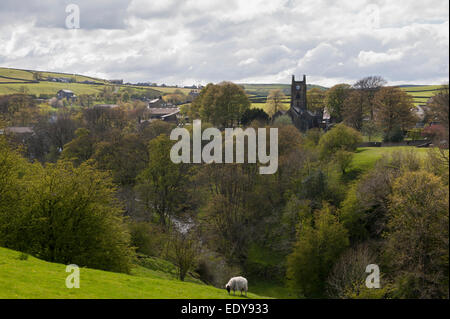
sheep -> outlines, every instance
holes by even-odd
[[[246,278],[239,276],[240,277],[235,277],[231,278],[227,284],[224,286],[230,295],[230,290],[233,290],[235,296],[235,292],[236,290],[241,291],[241,297],[244,290],[247,297],[248,286],[248,282]]]

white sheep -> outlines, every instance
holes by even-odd
[[[230,295],[230,290],[233,290],[235,296],[235,292],[236,290],[241,291],[241,296],[244,290],[247,297],[248,286],[248,282],[246,278],[239,276],[240,277],[235,277],[231,278],[227,284],[224,286]]]

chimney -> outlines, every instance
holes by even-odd
[[[306,82],[306,76],[307,75],[303,74],[303,82],[307,83]]]

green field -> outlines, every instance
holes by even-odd
[[[77,83],[66,83],[46,81],[41,81],[38,83],[25,83],[23,82],[33,80],[33,71],[7,68],[0,67],[0,95],[13,94],[25,91],[29,94],[37,95],[44,94],[54,95],[61,89],[68,89],[73,91],[76,95],[85,94],[97,94],[106,86],[102,85]],[[129,88],[136,92],[141,92],[151,90],[155,92],[155,95],[167,93],[172,93],[176,90],[181,90],[184,94],[188,94],[192,90],[187,88],[165,87],[156,87],[125,85],[113,85],[115,86],[119,86],[121,91],[122,90]],[[75,78],[77,82],[86,81],[94,81],[101,84],[111,85],[108,81],[82,75],[50,72],[39,72],[44,77],[56,77]],[[7,83],[1,84],[4,82],[9,82]]]
[[[20,257],[22,253],[4,248],[0,248],[0,298],[78,298],[82,299],[89,298],[128,298],[189,299],[217,299],[240,298],[239,294],[229,296],[225,289],[219,289],[208,285],[190,282],[184,282],[171,278],[168,274],[161,271],[157,271],[138,266],[134,268],[131,275],[84,268],[80,268],[80,288],[67,289],[65,285],[66,277],[70,274],[65,272],[66,266],[61,264],[46,262],[30,256],[25,261]],[[247,297],[254,299],[265,298],[250,292]]]
[[[438,93],[439,91],[442,87],[442,85],[426,85],[422,86],[408,86],[400,87],[400,89],[404,91],[413,97],[414,105],[418,106],[419,105],[424,105],[427,103],[428,99]]]
[[[38,83],[34,83],[0,84],[0,95],[5,94],[13,94],[21,92],[25,88],[27,93],[36,95],[43,94],[55,95],[59,90],[64,89],[72,90],[76,95],[87,94],[96,94],[100,92],[104,87],[103,85],[99,85],[75,83],[69,83],[51,82],[43,81]]]
[[[363,171],[361,172],[367,171],[374,167],[375,163],[384,155],[389,155],[396,151],[412,150],[421,156],[421,158],[425,158],[428,148],[420,148],[409,146],[398,146],[396,147],[366,147],[358,148],[352,160],[351,169],[356,170]]]

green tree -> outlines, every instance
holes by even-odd
[[[449,232],[449,196],[448,187],[444,185],[439,177],[424,171],[416,172],[406,172],[393,183],[388,213],[388,220],[386,236],[386,249],[390,262],[398,274],[397,281],[400,286],[400,295],[407,298],[449,298],[448,288],[449,282],[449,248],[448,244]]]
[[[397,88],[391,87],[383,87],[376,93],[374,98],[375,108],[375,119],[379,127],[382,127],[385,135],[385,140],[390,140],[392,135],[396,130],[402,133],[405,132],[417,122],[417,118],[414,112],[414,105],[412,99],[412,97],[405,92]]]
[[[233,127],[238,124],[243,114],[250,106],[250,102],[243,88],[231,82],[224,82],[217,84],[209,84],[204,88],[193,102],[191,106],[193,114],[198,114],[202,120],[209,122],[216,126],[227,127]]]
[[[172,222],[171,218],[178,212],[183,201],[185,193],[184,187],[187,177],[185,165],[173,163],[170,158],[170,151],[174,142],[169,139],[166,135],[162,134],[149,142],[149,159],[148,166],[138,175],[136,189],[139,195],[139,199],[143,202],[146,209],[152,215],[156,215],[160,224],[169,230]]]
[[[287,276],[290,287],[306,297],[315,298],[319,298],[324,296],[326,285],[326,280],[331,269],[336,260],[349,244],[347,231],[334,214],[330,206],[325,205],[321,210],[315,211],[313,221],[307,219],[300,222],[298,233],[298,237],[292,252],[287,259]]]
[[[338,124],[320,138],[319,145],[320,153],[322,158],[326,158],[331,156],[340,150],[351,152],[355,151],[357,147],[362,141],[361,134],[357,131],[343,124]]]
[[[326,93],[326,105],[331,117],[331,121],[338,123],[342,121],[343,117],[343,111],[344,103],[350,91],[351,86],[347,84],[337,84],[329,89]]]
[[[15,205],[21,208],[14,210],[13,219],[10,210],[0,209],[0,244],[6,247],[23,251],[48,261],[68,264],[73,263],[78,265],[106,270],[122,272],[129,272],[133,253],[129,244],[129,236],[122,218],[122,211],[115,197],[115,188],[107,175],[96,170],[90,164],[85,163],[76,168],[69,161],[61,161],[56,164],[47,164],[45,169],[38,164],[30,165],[28,170],[22,178],[23,182],[16,180],[19,196]]]
[[[90,134],[89,130],[84,128],[80,128],[75,131],[75,138],[70,142],[65,145],[63,150],[61,154],[61,159],[67,159],[73,161],[76,165],[80,165],[81,163],[90,159],[94,152],[94,139]]]
[[[324,110],[326,106],[326,100],[327,96],[326,91],[323,90],[318,88],[313,88],[307,91],[308,110],[309,109],[318,113],[319,114],[323,114]]]
[[[359,131],[363,128],[364,119],[369,115],[369,103],[367,95],[365,91],[361,90],[351,90],[344,102],[344,105],[342,111],[343,121],[348,125]]]

